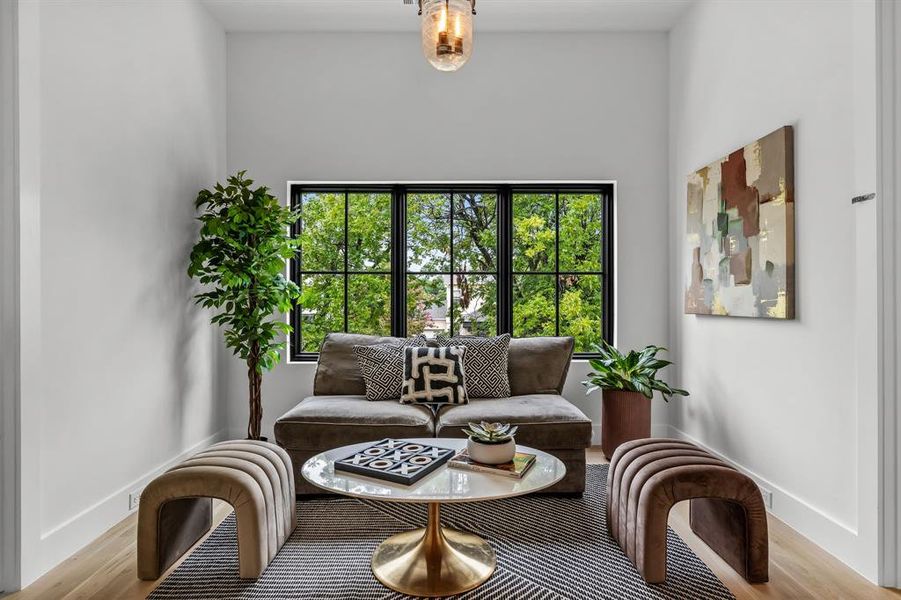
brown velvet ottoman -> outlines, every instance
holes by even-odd
[[[648,583],[662,583],[666,577],[666,544],[668,515],[673,504],[690,499],[690,524],[693,532],[749,582],[758,583],[768,581],[768,538],[766,512],[761,493],[753,480],[697,446],[680,440],[648,438],[625,443],[616,448],[609,467],[607,485],[607,519],[609,531]]]
[[[236,514],[240,578],[259,578],[297,524],[294,494],[294,476],[290,457],[281,447],[261,441],[241,440],[218,443],[179,464],[153,480],[141,493],[137,535],[137,570],[140,580],[155,580],[210,529],[212,514],[212,497],[224,500],[233,506]]]

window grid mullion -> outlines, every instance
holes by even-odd
[[[392,310],[391,323],[392,335],[399,337],[407,337],[406,288],[407,235],[406,226],[407,194],[400,186],[395,186],[392,190],[392,235],[391,244],[392,266]]]
[[[555,273],[561,275],[572,275],[576,276],[583,275],[605,275],[605,271],[561,271],[557,272],[553,271],[514,271],[513,275],[554,275]]]
[[[358,271],[350,270],[346,272],[349,275],[390,275],[392,271],[385,271],[381,270],[377,271]],[[338,270],[333,271],[300,271],[298,272],[304,275],[343,275],[346,271]]]
[[[344,332],[348,333],[348,287],[349,247],[349,192],[345,190],[344,197],[345,203],[344,220],[344,252],[343,293],[344,291],[343,306]]]
[[[503,186],[498,191],[496,197],[497,246],[496,251],[497,280],[496,317],[496,334],[508,333],[512,334],[513,311],[512,300],[513,274],[512,255],[513,251],[512,218],[512,194],[509,187]]]
[[[555,336],[560,336],[560,284],[561,286],[559,269],[560,257],[560,237],[559,233],[560,227],[560,207],[559,190],[555,192],[555,264],[554,275],[555,305]]]
[[[452,274],[452,271],[408,271],[408,275],[418,275],[435,276],[448,275]],[[462,275],[492,276],[495,276],[499,273],[496,271],[454,271],[455,274]]]
[[[613,270],[614,234],[613,230],[614,224],[612,219],[613,211],[613,194],[606,190],[603,193],[602,219],[603,250],[603,258],[602,265],[604,273],[602,279],[604,287],[602,296],[603,306],[601,311],[602,325],[602,336],[606,342],[613,344],[613,326],[612,317],[614,309]]]
[[[449,286],[450,295],[448,304],[449,324],[449,335],[454,337],[454,270],[455,266],[454,261],[454,205],[455,197],[452,190],[449,195],[450,206],[449,221],[450,228],[449,247],[449,257],[450,261],[449,268],[450,271]]]
[[[292,309],[289,321],[292,328],[292,333],[289,339],[289,354],[302,352],[301,337],[301,331],[302,321],[299,315],[300,309],[295,302]],[[301,218],[294,222],[291,227],[292,232],[296,239],[302,232],[302,202],[299,192],[292,187],[290,197],[290,205],[293,210],[301,209]],[[302,281],[299,271],[300,267],[301,248],[298,247],[295,252],[290,264],[290,275],[293,281],[302,289],[301,285]]]

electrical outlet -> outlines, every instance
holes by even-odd
[[[137,509],[139,505],[140,497],[142,490],[135,490],[129,494],[129,511]]]
[[[761,486],[760,489],[762,496],[766,509],[771,510],[773,509],[773,495],[772,491]]]

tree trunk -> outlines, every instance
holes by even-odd
[[[247,361],[248,368],[249,398],[249,410],[248,439],[256,440],[260,439],[262,414],[261,390],[262,382],[262,376],[258,369],[259,344],[254,343],[251,349],[250,355]]]
[[[259,369],[260,351],[259,341],[255,340],[250,343],[250,350],[247,358],[249,386],[249,410],[248,439],[259,440],[261,432],[262,408],[261,395],[262,375]],[[257,284],[256,277],[252,277],[248,292],[249,313],[256,316],[257,306],[256,294]],[[250,245],[256,250],[256,236],[251,236]]]

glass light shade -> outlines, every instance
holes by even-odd
[[[466,63],[472,54],[473,29],[472,6],[469,0],[422,0],[422,49],[427,60],[437,69],[443,71],[456,71]]]

